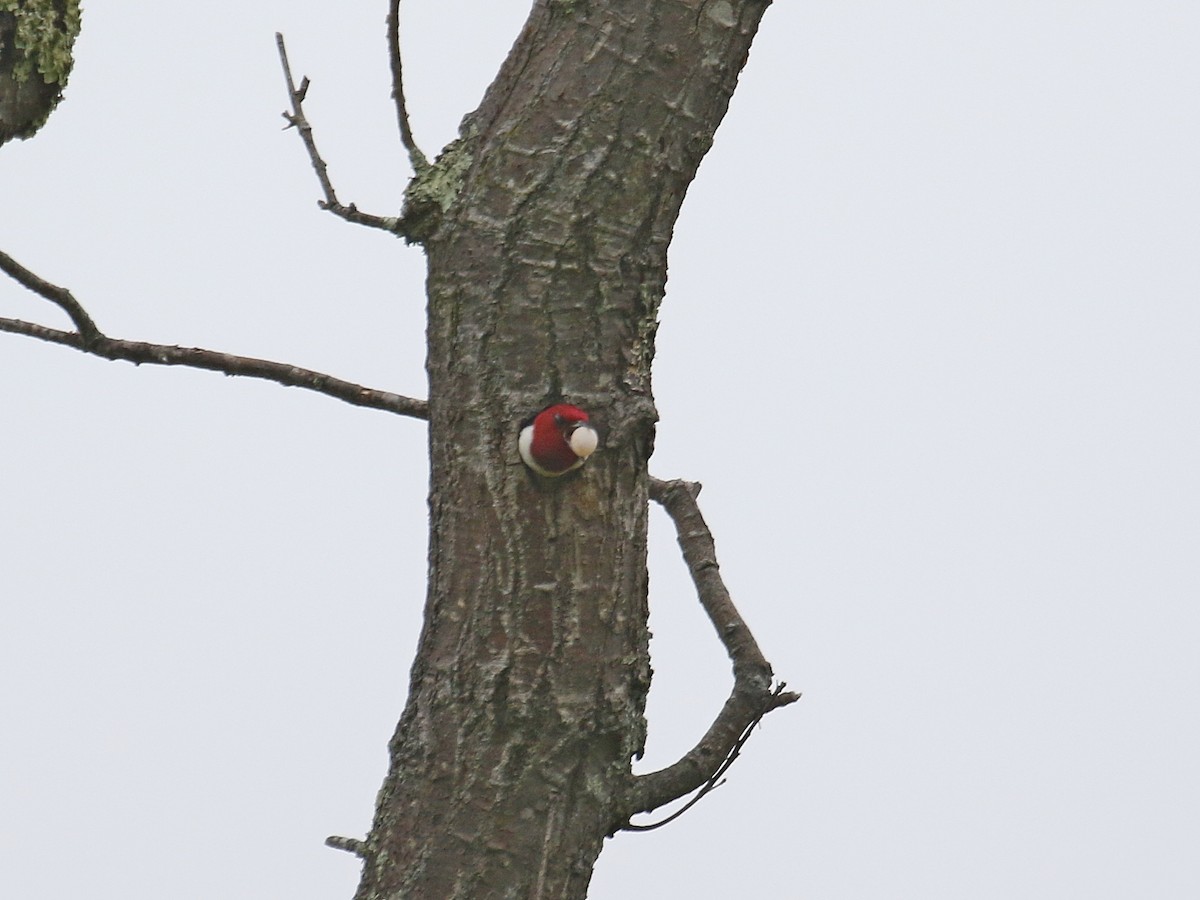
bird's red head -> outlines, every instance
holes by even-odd
[[[579,467],[597,447],[598,437],[585,411],[569,404],[555,404],[543,410],[522,430],[519,441],[519,449],[523,461],[537,473],[546,476],[558,476]]]

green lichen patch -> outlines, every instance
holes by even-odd
[[[28,138],[39,130],[60,100],[73,65],[72,49],[81,25],[80,0],[0,0],[0,145],[14,137]]]
[[[61,89],[66,83],[73,64],[72,48],[81,26],[81,14],[79,0],[0,0],[0,13],[10,13],[15,21],[12,37],[14,56],[11,62],[11,76],[18,84],[27,81],[36,72],[46,84],[56,84]],[[0,67],[7,68],[10,61],[0,59]]]
[[[409,241],[424,241],[435,229],[443,214],[449,210],[461,191],[468,171],[474,159],[474,142],[469,134],[450,143],[433,163],[413,178],[406,189],[403,216]]]

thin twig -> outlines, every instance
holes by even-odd
[[[322,208],[349,222],[383,230],[405,237],[404,221],[399,217],[383,217],[361,212],[355,204],[343,205],[338,199],[330,178],[327,165],[317,149],[312,128],[303,111],[303,103],[311,82],[305,76],[298,87],[293,78],[282,33],[276,33],[277,46],[293,111],[281,113],[289,127],[295,127],[300,135],[325,197],[317,203]]]
[[[421,419],[428,419],[428,404],[424,401],[366,387],[322,373],[283,363],[229,354],[198,348],[189,348],[110,338],[101,332],[89,315],[66,289],[47,282],[26,269],[6,254],[0,251],[0,268],[24,286],[66,310],[80,331],[75,332],[55,329],[22,320],[0,317],[0,331],[24,335],[70,347],[106,359],[127,361],[131,363],[189,367],[221,372],[227,375],[257,378],[314,391],[356,405]]]
[[[406,150],[415,174],[420,174],[428,168],[428,160],[416,144],[411,130],[403,86],[403,77],[399,30],[399,12],[400,0],[391,0],[387,22],[387,38],[392,77],[392,97],[396,107],[398,123],[402,143]]]
[[[798,701],[799,694],[783,690],[783,685],[771,689],[772,671],[744,620],[737,610],[720,575],[713,538],[695,500],[701,485],[692,482],[650,480],[650,496],[662,505],[675,523],[679,543],[702,605],[733,663],[734,685],[731,694],[705,735],[690,751],[670,767],[633,778],[629,815],[649,811],[700,788],[700,794],[686,806],[685,810],[712,789],[737,756],[754,725],[769,711]],[[620,829],[643,830],[650,826],[629,826],[627,815]]]

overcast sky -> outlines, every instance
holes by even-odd
[[[727,583],[777,671],[804,699],[769,717],[721,788],[668,829],[610,840],[596,868],[592,898],[977,899],[1200,897],[1200,165],[1200,5],[1190,2],[780,2],[769,10],[731,109],[686,201],[674,241],[654,378],[661,419],[653,473],[699,480]],[[388,741],[403,705],[424,595],[427,470],[423,424],[269,384],[105,361],[0,333],[0,897],[202,900],[332,900],[353,894],[357,861],[321,845],[326,834],[362,835],[370,823]],[[77,295],[108,334],[279,359],[423,397],[423,262],[420,251],[317,210],[318,188],[295,133],[280,131],[285,96],[272,33],[286,32],[295,71],[313,78],[307,107],[342,199],[379,214],[396,213],[408,172],[395,133],[384,41],[385,3],[231,2],[152,4],[89,3],[66,101],[35,140],[0,147],[0,249]],[[408,89],[417,141],[435,153],[477,102],[519,29],[529,0],[405,0],[403,16]],[[695,602],[666,517],[656,513],[650,554],[654,677],[647,769],[671,762],[702,734],[729,690],[729,666]],[[11,282],[0,282],[0,314],[65,326],[65,316]]]

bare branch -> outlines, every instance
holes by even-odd
[[[411,131],[404,92],[399,32],[399,12],[400,0],[390,0],[387,24],[387,37],[393,84],[392,97],[395,103],[399,128],[402,142],[407,151],[415,174],[420,174],[429,167],[428,160],[416,144]]]
[[[66,312],[78,330],[81,342],[86,344],[99,336],[100,332],[92,319],[68,290],[54,285],[27,269],[7,254],[0,250],[0,269],[23,286],[56,304]]]
[[[675,812],[656,822],[645,825],[626,823],[621,830],[644,832],[658,829],[677,819],[693,807],[706,795],[725,783],[722,777],[738,758],[742,748],[759,724],[766,711],[764,709],[744,730],[725,759],[689,801]],[[787,684],[781,682],[773,692],[776,696],[782,694]]]
[[[696,746],[670,767],[634,778],[631,794],[630,815],[649,811],[698,789],[702,790],[677,816],[711,790],[736,758],[757,722],[769,711],[796,702],[800,694],[783,690],[784,684],[772,689],[772,671],[744,620],[734,605],[719,573],[713,538],[695,501],[701,485],[680,480],[668,481],[650,480],[650,496],[664,507],[675,523],[678,539],[702,605],[733,663],[734,685],[730,695],[716,719]],[[631,826],[627,823],[620,827],[642,830],[656,826]]]
[[[427,402],[366,387],[325,374],[284,363],[234,355],[198,348],[189,348],[110,338],[102,333],[84,309],[65,288],[51,284],[23,267],[6,254],[0,251],[0,268],[24,286],[66,310],[78,328],[78,332],[62,331],[22,320],[0,317],[0,331],[24,335],[70,347],[106,359],[128,361],[132,363],[191,367],[221,372],[227,375],[252,377],[315,391],[356,405],[421,419],[428,419]]]
[[[276,41],[293,111],[281,113],[289,127],[295,127],[300,135],[325,197],[317,204],[322,208],[349,222],[383,230],[399,236],[406,236],[403,219],[399,217],[383,217],[361,212],[354,204],[344,205],[340,203],[328,173],[328,166],[317,150],[312,128],[303,112],[303,102],[311,82],[305,76],[298,87],[294,82],[282,33],[276,33]]]

